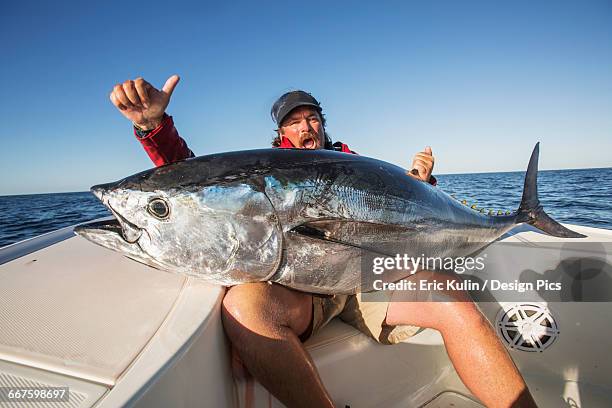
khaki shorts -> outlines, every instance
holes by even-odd
[[[337,316],[343,321],[382,344],[396,344],[416,334],[421,328],[407,325],[390,326],[385,323],[386,314],[392,292],[385,292],[381,301],[363,301],[361,294],[353,295],[337,295],[328,297],[313,295],[313,318],[311,329],[306,333],[302,335],[303,340],[312,337],[335,317]]]

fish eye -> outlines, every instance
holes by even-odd
[[[147,209],[150,214],[157,218],[161,220],[168,218],[169,214],[169,206],[164,200],[159,198],[155,198],[149,202]]]

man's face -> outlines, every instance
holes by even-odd
[[[280,136],[288,138],[296,148],[305,149],[322,149],[324,146],[324,131],[322,121],[318,111],[311,107],[306,106],[302,106],[291,111],[284,119],[279,128]]]

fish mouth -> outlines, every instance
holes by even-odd
[[[143,231],[142,229],[138,229],[113,211],[113,213],[117,218],[109,218],[102,220],[85,223],[74,227],[74,232],[77,234],[97,243],[101,240],[97,237],[105,237],[105,240],[111,238],[115,241],[120,240],[127,244],[138,244],[138,241]]]
[[[137,242],[142,235],[143,229],[140,228],[126,219],[118,212],[112,207],[110,203],[107,203],[107,205],[110,210],[116,218],[117,222],[121,228],[121,234],[124,240],[128,243],[133,244]]]
[[[116,249],[133,247],[134,245],[127,242],[123,236],[123,229],[120,223],[116,218],[109,217],[104,219],[80,224],[73,229],[76,234],[88,240],[106,248],[116,250]]]
[[[99,185],[91,188],[91,192],[108,208],[115,217],[116,223],[112,225],[108,224],[99,229],[104,231],[118,233],[127,243],[132,244],[136,243],[142,235],[143,230],[122,216],[111,204],[107,192],[106,185]]]
[[[164,270],[163,265],[153,259],[141,246],[138,242],[134,243],[129,243],[124,237],[124,228],[120,221],[116,218],[108,218],[79,225],[74,228],[74,232],[78,235],[102,247],[118,252],[131,259],[154,268]]]
[[[121,225],[117,219],[109,217],[106,219],[97,221],[89,222],[74,227],[74,232],[80,235],[86,235],[91,231],[96,230],[105,233],[111,234],[122,235],[122,229]]]

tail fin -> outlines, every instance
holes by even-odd
[[[530,159],[525,179],[522,200],[518,210],[517,222],[524,222],[534,226],[544,232],[555,237],[570,238],[582,238],[586,236],[568,229],[560,224],[545,213],[539,201],[537,189],[537,178],[539,150],[539,141],[535,146]]]

